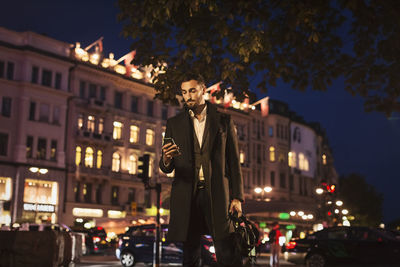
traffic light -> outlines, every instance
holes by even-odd
[[[138,177],[142,179],[142,180],[145,184],[148,183],[149,175],[149,165],[150,155],[148,154],[144,154],[143,156],[139,157],[139,164],[138,169],[139,169],[138,173]]]

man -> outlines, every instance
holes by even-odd
[[[181,85],[181,92],[185,105],[184,111],[169,119],[166,127],[165,138],[173,138],[174,143],[164,144],[162,148],[163,155],[160,161],[160,168],[165,173],[170,173],[175,169],[175,177],[172,185],[170,203],[170,219],[168,239],[183,242],[184,246],[183,266],[199,266],[201,249],[200,244],[201,235],[206,234],[212,235],[216,251],[217,261],[220,266],[243,266],[240,256],[235,252],[230,233],[234,231],[233,227],[229,220],[229,212],[241,214],[242,210],[243,192],[242,178],[240,166],[237,139],[233,123],[229,115],[218,112],[215,106],[205,100],[206,87],[201,75],[188,75]]]
[[[279,241],[279,239],[282,235],[279,229],[279,225],[278,222],[274,222],[272,225],[272,229],[269,234],[269,237],[271,246],[270,250],[271,254],[270,259],[270,266],[273,267],[279,267],[279,262],[281,247]]]

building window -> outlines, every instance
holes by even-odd
[[[138,159],[137,155],[133,154],[132,153],[129,157],[128,168],[129,174],[135,174],[137,173],[137,169]]]
[[[102,202],[102,185],[100,184],[99,183],[96,187],[96,202],[97,204],[101,204]]]
[[[90,85],[89,83],[89,98],[96,98],[97,96],[97,87],[96,85],[91,83]]]
[[[87,130],[91,132],[94,132],[95,128],[95,117],[90,115],[88,116],[87,129]]]
[[[135,201],[136,189],[134,188],[129,188],[128,195],[128,203],[134,202]]]
[[[280,137],[280,126],[281,125],[277,124],[276,129],[276,135],[279,139]]]
[[[83,117],[83,116],[84,115],[80,114],[79,113],[77,121],[78,127],[78,129],[82,129],[83,127],[84,122]]]
[[[1,107],[2,115],[5,117],[10,117],[11,115],[12,99],[9,97],[3,97],[2,102],[2,109]]]
[[[75,202],[80,202],[80,183],[78,180],[75,184],[74,189],[75,198]]]
[[[50,155],[50,160],[51,160],[55,161],[57,157],[57,140],[51,140]]]
[[[270,173],[270,184],[273,188],[275,185],[275,173],[276,172],[272,171]]]
[[[35,120],[36,108],[36,103],[34,102],[30,102],[29,115],[29,120],[33,121]]]
[[[114,96],[114,104],[115,108],[122,109],[122,93],[117,91],[115,91]]]
[[[323,165],[326,165],[327,163],[327,157],[324,153],[322,156],[322,161]]]
[[[94,152],[92,148],[91,147],[87,147],[85,151],[85,166],[88,167],[92,168],[93,166],[94,156]]]
[[[149,162],[149,177],[151,178],[153,176],[154,162],[154,157],[150,155]]]
[[[104,87],[100,87],[100,100],[104,101],[106,98],[106,88]]]
[[[79,94],[80,98],[86,98],[86,91],[85,93],[86,89],[86,82],[82,81],[80,81],[80,89]]]
[[[62,74],[57,72],[55,76],[55,88],[57,89],[61,89],[62,75]]]
[[[290,191],[294,191],[294,179],[293,175],[289,175],[289,189]]]
[[[38,139],[37,150],[37,159],[46,159],[46,154],[47,140],[44,138],[40,138]]]
[[[275,162],[276,158],[275,146],[274,148],[274,146],[270,146],[269,149],[269,158],[271,162]]]
[[[89,203],[91,203],[92,193],[91,195],[92,191],[92,184],[90,183],[85,183],[83,186],[83,190],[82,190],[84,201],[84,202]]]
[[[27,136],[26,145],[26,158],[32,158],[33,156],[33,137],[31,136]]]
[[[9,80],[13,80],[14,78],[14,63],[12,62],[8,62],[7,65],[7,79]]]
[[[297,166],[296,157],[296,153],[291,151],[292,152],[288,152],[288,165],[291,167],[295,168]]]
[[[147,116],[152,117],[153,115],[154,106],[154,102],[150,100],[147,102]]]
[[[135,125],[131,125],[130,128],[130,142],[133,143],[137,143],[139,140],[139,127]]]
[[[113,138],[114,140],[118,140],[122,138],[122,130],[123,124],[121,122],[115,121],[113,123],[114,128],[113,129]]]
[[[119,205],[118,199],[119,193],[119,187],[117,186],[112,186],[111,195],[111,199],[112,205]]]
[[[240,163],[243,164],[245,163],[245,153],[241,148],[240,152],[239,157],[240,155]]]
[[[273,137],[274,133],[273,135],[274,131],[273,126],[269,126],[269,137]]]
[[[102,166],[102,154],[103,154],[101,150],[98,150],[97,153],[96,166],[99,170]]]
[[[154,144],[154,130],[150,129],[147,129],[146,132],[146,145],[151,146]]]
[[[48,122],[49,120],[49,114],[50,108],[48,104],[42,104],[40,105],[39,116],[39,121],[44,122]]]
[[[98,125],[98,133],[101,134],[103,133],[104,129],[104,120],[103,118],[99,118]]]
[[[76,147],[75,158],[75,162],[76,166],[79,166],[81,162],[82,154],[82,150],[80,146],[78,146]]]
[[[35,66],[33,66],[32,69],[31,82],[35,84],[37,84],[39,80],[39,68]]]
[[[43,69],[42,74],[42,85],[45,86],[51,87],[52,83],[52,72],[49,70]]]
[[[60,120],[60,108],[56,106],[53,109],[53,124],[59,124]]]
[[[46,204],[57,205],[58,201],[58,183],[56,182],[40,180],[30,179],[25,179],[24,193],[23,200],[24,202],[40,204]]]
[[[131,112],[137,113],[138,111],[138,106],[139,98],[136,96],[131,96]]]
[[[121,171],[120,170],[121,160],[121,156],[116,152],[114,152],[112,158],[112,171],[117,172]]]
[[[280,173],[280,188],[286,188],[286,177],[284,173]]]
[[[162,106],[162,120],[167,120],[168,116],[168,107],[166,106]]]
[[[8,148],[8,134],[4,133],[0,133],[0,156],[7,156]]]

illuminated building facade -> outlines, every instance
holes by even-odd
[[[162,198],[165,215],[168,215],[168,202],[171,179],[159,171],[158,162],[166,119],[180,111],[179,107],[166,106],[154,98],[155,92],[151,84],[155,71],[162,71],[163,65],[156,68],[120,64],[122,60],[115,60],[113,53],[106,57],[101,53],[100,39],[88,47],[82,48],[79,43],[72,45],[30,32],[18,33],[0,27],[0,111],[0,200],[4,207],[1,211],[2,223],[28,220],[38,222],[48,220],[69,225],[90,223],[120,232],[134,221],[143,222],[154,215],[155,194],[144,189],[142,181],[137,178],[138,157],[146,153],[151,155],[151,176],[163,184]],[[337,175],[333,166],[333,158],[325,135],[319,124],[307,123],[290,110],[285,103],[269,100],[269,116],[262,116],[258,106],[233,101],[225,108],[221,104],[219,109],[232,115],[238,135],[246,201],[245,207],[248,215],[260,222],[269,223],[276,220],[288,225],[312,226],[316,221],[316,199],[315,188],[322,182],[337,183]]]

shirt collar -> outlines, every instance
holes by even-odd
[[[204,120],[207,114],[207,106],[206,104],[201,113],[201,114],[203,118],[203,120]],[[195,114],[194,113],[190,108],[189,111],[188,111],[191,118],[193,119],[195,118]]]

